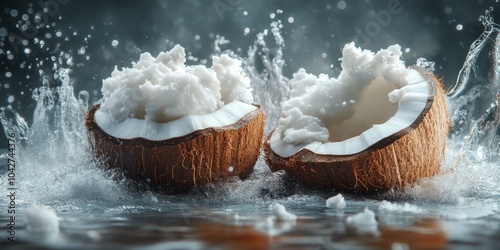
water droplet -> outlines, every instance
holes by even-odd
[[[246,35],[250,33],[250,28],[246,27],[244,30],[244,35]]]
[[[427,15],[423,17],[423,22],[426,23],[430,23],[432,19],[429,15]]]
[[[81,47],[78,51],[78,54],[81,55],[85,54],[85,47]]]
[[[327,56],[327,54],[325,53],[323,53],[321,54],[322,58],[326,58]]]
[[[195,35],[195,40],[200,40],[200,36],[199,35]]]
[[[229,172],[233,172],[234,171],[234,167],[233,166],[229,166],[228,169]]]
[[[18,12],[16,9],[12,9],[10,12],[10,15],[13,17],[17,17],[19,13]]]
[[[410,48],[406,48],[405,51],[405,53],[409,53],[410,52]]]
[[[275,13],[271,13],[270,16],[271,19],[274,19],[275,17]]]
[[[45,36],[48,40],[49,39],[53,36],[49,33],[46,33]]]
[[[10,95],[7,100],[9,104],[10,103],[13,103],[15,99],[16,98],[12,95]]]
[[[445,7],[444,11],[446,15],[447,14],[451,14],[452,12],[452,8],[450,7]]]
[[[456,30],[461,31],[463,29],[463,25],[462,24],[458,24],[456,27]]]
[[[62,32],[60,31],[58,31],[55,33],[57,37],[61,37],[62,36]]]
[[[0,27],[0,37],[6,36],[7,34],[8,33],[6,28],[2,27],[1,29]]]
[[[346,2],[344,1],[339,1],[337,4],[338,9],[343,10],[346,8]]]
[[[294,22],[294,18],[293,17],[289,17],[288,20],[289,23],[293,23]]]
[[[25,48],[24,51],[25,54],[30,54],[31,53],[31,49],[29,48]]]
[[[249,12],[245,11],[242,13],[246,16],[249,14],[247,13]]]
[[[113,40],[111,43],[111,45],[115,48],[118,46],[119,42],[118,40]]]

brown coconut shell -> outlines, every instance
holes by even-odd
[[[284,169],[287,173],[295,177],[306,186],[321,189],[344,191],[350,191],[358,193],[373,193],[400,188],[413,183],[424,177],[429,177],[438,173],[444,157],[447,137],[450,125],[449,115],[445,101],[445,94],[442,83],[431,73],[419,67],[411,67],[416,70],[425,78],[429,85],[429,97],[426,107],[413,124],[407,128],[390,136],[359,153],[351,155],[323,155],[317,154],[307,149],[303,149],[290,157],[282,158],[274,152],[268,141],[265,146],[266,160],[272,171]]]
[[[88,113],[86,119],[86,126],[92,151],[99,157],[104,157],[110,167],[122,169],[126,175],[134,179],[147,181],[150,186],[160,188],[169,188],[184,189],[198,186],[229,177],[236,176],[242,179],[247,177],[252,170],[255,163],[258,159],[263,140],[264,126],[264,114],[261,107],[249,113],[236,122],[228,126],[198,130],[184,136],[160,141],[154,141],[142,138],[122,139],[111,136],[103,131],[96,123],[94,117],[95,112],[99,109],[99,105],[95,105]]]

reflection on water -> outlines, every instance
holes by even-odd
[[[54,60],[54,83],[45,82],[32,92],[36,107],[32,124],[28,125],[14,109],[1,109],[0,117],[6,133],[15,133],[17,137],[16,164],[17,207],[19,214],[16,221],[17,243],[9,245],[9,249],[44,247],[67,249],[129,248],[134,249],[266,249],[365,249],[369,248],[394,249],[440,249],[450,247],[480,247],[491,248],[500,243],[500,169],[498,165],[498,125],[498,101],[494,93],[486,96],[484,88],[498,92],[498,26],[487,20],[484,34],[474,43],[464,65],[459,82],[448,100],[452,109],[457,131],[451,140],[441,175],[423,180],[415,186],[373,197],[361,197],[345,194],[347,207],[339,210],[326,207],[325,200],[336,193],[307,190],[281,172],[271,173],[262,159],[256,164],[254,173],[245,181],[234,179],[191,190],[189,194],[173,196],[149,192],[147,186],[124,178],[118,171],[108,170],[100,159],[94,159],[89,152],[83,125],[84,113],[88,108],[89,94],[84,91],[75,96],[68,70]],[[245,54],[230,52],[244,61],[245,70],[252,80],[256,97],[269,111],[267,133],[278,118],[279,102],[288,96],[288,78],[282,74],[284,41],[280,35],[280,22],[272,22],[269,32],[258,33],[255,42]],[[57,213],[60,228],[58,232],[34,232],[21,212],[34,204],[47,206]],[[366,208],[376,213],[376,224],[350,226],[345,219],[361,212]],[[287,210],[298,216],[297,221],[277,221],[268,208],[275,203],[283,204]],[[6,166],[2,164],[0,188],[7,190]],[[225,40],[217,35],[215,53],[220,53]],[[0,219],[2,231],[9,220],[3,215]],[[6,201],[0,204],[1,213],[7,212]],[[0,245],[8,244],[4,233],[0,238]],[[3,153],[0,159],[3,164],[9,156]],[[482,102],[475,102],[480,93]],[[65,53],[61,53],[61,58],[68,59]]]

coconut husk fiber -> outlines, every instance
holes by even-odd
[[[450,125],[449,114],[446,107],[444,90],[442,85],[433,74],[418,67],[414,67],[427,81],[435,94],[429,97],[426,108],[413,124],[406,129],[397,133],[374,145],[362,152],[352,155],[320,155],[304,148],[290,157],[283,158],[276,154],[267,142],[265,149],[267,163],[273,171],[283,169],[289,174],[296,178],[305,185],[313,188],[361,193],[373,193],[396,189],[413,184],[422,178],[432,176],[438,173],[444,158],[447,137]]]
[[[195,131],[185,136],[159,141],[153,141],[142,138],[128,139],[116,138],[105,133],[95,122],[94,115],[99,106],[97,105],[87,113],[86,125],[92,150],[96,156],[105,158],[110,167],[122,169],[127,176],[139,180],[146,180],[149,186],[163,188],[185,188],[194,187],[230,177],[235,176],[246,178],[251,171],[258,158],[263,139],[264,127],[264,114],[260,106],[255,110],[243,117],[235,123],[225,127],[211,128]]]

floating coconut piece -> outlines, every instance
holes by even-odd
[[[265,149],[267,162],[273,171],[283,169],[306,185],[314,188],[344,190],[365,193],[384,191],[414,183],[421,178],[431,176],[438,172],[444,157],[446,141],[449,127],[449,117],[445,102],[445,95],[440,82],[429,72],[419,67],[406,68],[400,59],[401,53],[400,47],[396,45],[375,53],[357,48],[352,43],[344,46],[342,62],[342,71],[338,79],[330,78],[324,75],[317,78],[300,69],[291,81],[292,90],[290,99],[282,104],[282,115],[278,126],[269,137]]]
[[[240,66],[241,62],[226,55],[214,57],[212,69],[201,66],[185,66],[185,53],[182,47],[176,46],[170,51],[159,54],[156,58],[146,53],[132,67],[121,70],[115,69],[111,77],[103,81],[103,101],[92,108],[87,114],[86,125],[92,150],[97,156],[106,158],[109,166],[123,169],[126,174],[134,179],[145,180],[152,187],[182,189],[197,186],[233,176],[244,178],[251,172],[260,152],[264,130],[264,115],[260,106],[253,103],[249,81],[243,73]]]

